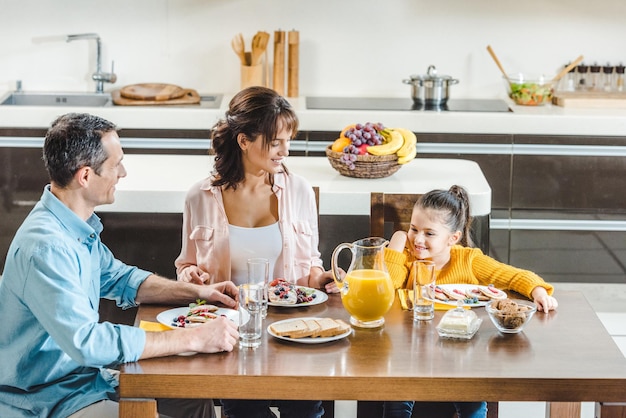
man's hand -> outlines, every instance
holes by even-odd
[[[190,331],[194,331],[196,335],[192,342],[192,347],[191,351],[206,353],[213,353],[226,351],[231,352],[237,343],[239,338],[239,334],[237,330],[238,325],[225,317],[221,316],[199,327],[191,328]],[[195,348],[193,345],[198,345]]]
[[[233,309],[237,308],[237,303],[239,291],[232,281],[225,281],[209,285],[203,285],[198,289],[200,298],[212,303],[220,304]]]

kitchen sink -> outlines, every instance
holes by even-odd
[[[0,106],[59,106],[82,107],[103,107],[112,105],[111,95],[107,93],[94,93],[54,92],[12,92],[0,99]]]
[[[114,106],[110,93],[89,93],[67,92],[11,92],[0,98],[0,106],[43,106],[47,107],[54,106],[77,107],[107,107]],[[220,107],[223,95],[219,94],[202,94],[199,106],[203,108],[216,109]],[[159,107],[164,106],[196,108],[199,104],[191,104],[187,105],[159,105]]]

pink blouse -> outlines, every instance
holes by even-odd
[[[214,283],[231,279],[231,258],[230,254],[228,220],[224,208],[221,189],[211,185],[212,176],[193,184],[186,197],[183,218],[182,241],[182,250],[175,262],[178,280],[189,281],[187,270],[196,265],[210,277],[207,283]],[[282,237],[282,264],[275,267],[276,276],[295,282],[303,278],[306,285],[312,267],[324,267],[318,247],[319,239],[317,205],[312,187],[305,179],[292,173],[288,174],[280,173],[274,176],[274,192],[278,198],[279,224]]]

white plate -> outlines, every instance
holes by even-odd
[[[299,289],[303,289],[307,293],[313,290],[315,298],[310,302],[291,304],[283,304],[269,301],[268,305],[272,306],[285,307],[290,307],[290,308],[311,306],[320,304],[325,302],[328,300],[328,296],[326,293],[319,290],[307,287],[301,286],[297,286]]]
[[[321,337],[313,338],[309,337],[299,338],[293,338],[276,335],[271,329],[269,325],[267,328],[267,333],[278,339],[299,343],[306,344],[318,344],[325,343],[342,339],[352,334],[352,328],[342,334],[336,336],[330,337]],[[312,319],[320,319],[322,318],[308,317],[303,318],[295,318],[278,321],[273,324],[279,324],[297,319],[305,320]]]
[[[156,318],[158,322],[171,328],[178,328],[175,323],[174,319],[181,315],[186,315],[189,311],[189,306],[166,310],[158,314]],[[234,322],[239,326],[239,312],[236,310],[225,308],[218,308],[215,314],[219,316],[226,316],[230,320]],[[249,317],[249,314],[245,313],[244,318],[247,314]]]
[[[436,286],[451,291],[455,289],[465,292],[466,290],[476,288],[482,288],[484,289],[488,287],[486,286],[470,284],[442,284]],[[479,301],[476,303],[464,303],[463,306],[476,307],[480,307],[484,306],[492,300],[492,299],[486,301]],[[434,301],[439,303],[448,305],[457,306],[458,301],[454,300],[444,301],[438,299],[434,299]],[[502,292],[506,295],[507,294],[500,289],[497,289]]]

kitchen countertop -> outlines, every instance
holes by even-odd
[[[320,193],[320,215],[370,215],[370,192],[403,193],[424,193],[433,189],[448,188],[454,184],[463,185],[468,191],[473,216],[488,215],[491,211],[491,189],[477,163],[470,160],[418,158],[407,164],[391,176],[379,179],[359,179],[342,176],[332,168],[326,158],[296,157],[289,156],[285,162],[289,170],[304,177],[314,186],[318,186]],[[182,213],[186,194],[191,185],[208,175],[213,167],[213,157],[202,155],[152,155],[126,154],[123,161],[128,175],[120,180],[116,188],[116,201],[112,204],[98,207],[97,212],[178,213]]]
[[[300,120],[300,131],[337,131],[349,124],[359,122],[381,122],[387,126],[405,127],[419,133],[514,134],[609,136],[626,136],[626,109],[592,108],[571,108],[548,105],[539,107],[517,106],[507,99],[511,112],[464,112],[402,111],[324,110],[306,109],[306,97],[288,98],[296,110]],[[188,106],[123,106],[74,108],[68,107],[0,106],[0,127],[46,128],[58,115],[73,111],[87,112],[99,115],[112,121],[122,128],[147,129],[209,129],[224,113],[233,94],[224,94],[219,110]]]

